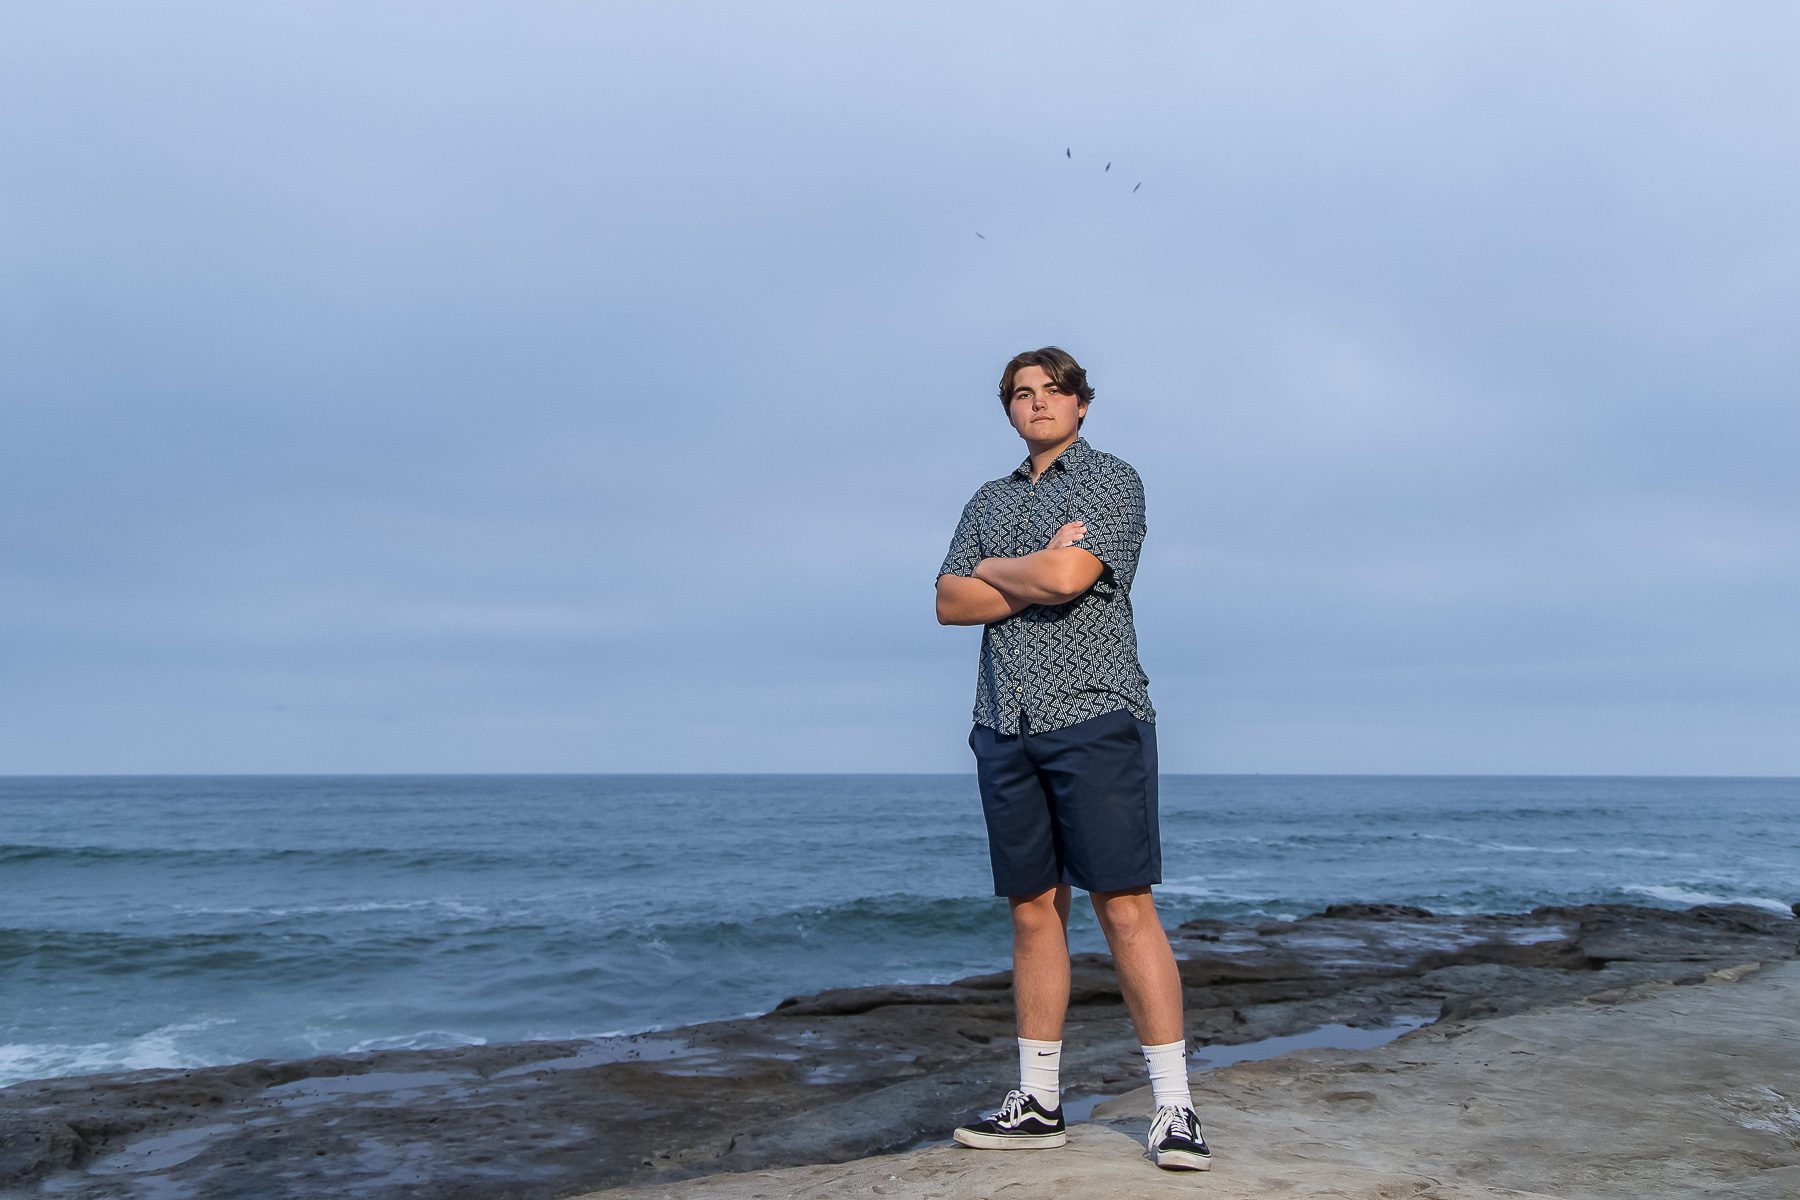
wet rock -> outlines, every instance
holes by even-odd
[[[387,1051],[43,1080],[0,1089],[0,1192],[31,1182],[87,1200],[134,1196],[151,1176],[163,1195],[203,1200],[288,1200],[325,1195],[363,1200],[548,1200],[602,1187],[865,1157],[944,1137],[956,1121],[992,1105],[1017,1080],[1010,972],[993,972],[945,984],[833,989],[786,1000],[768,1014],[634,1037]],[[1294,1036],[1330,1023],[1365,1028],[1439,1020],[1448,1038],[1490,1019],[1584,996],[1620,1004],[1660,986],[1796,956],[1796,921],[1748,906],[1704,906],[1684,912],[1622,905],[1544,907],[1525,914],[1438,915],[1406,905],[1338,905],[1292,922],[1189,922],[1173,931],[1193,1047],[1226,1047]],[[1108,956],[1075,956],[1062,1065],[1067,1096],[1113,1092],[1142,1080],[1143,1066]]]
[[[1642,908],[1623,904],[1541,907],[1532,913],[1572,922],[1575,927],[1574,937],[1584,953],[1598,962],[1625,961],[1696,961],[1727,958],[1741,950],[1740,958],[1756,957],[1754,949],[1785,940],[1792,948],[1800,938],[1794,919],[1750,905],[1702,905],[1683,911]]]
[[[30,1182],[55,1171],[79,1165],[87,1147],[74,1129],[64,1122],[17,1111],[0,1111],[0,1184]]]
[[[1506,942],[1482,942],[1452,950],[1428,952],[1415,961],[1416,968],[1429,971],[1441,966],[1474,962],[1524,967],[1569,970],[1588,970],[1600,968],[1604,963],[1594,959],[1578,939],[1521,944]]]
[[[1348,903],[1330,905],[1319,915],[1326,918],[1368,920],[1429,919],[1434,915],[1430,910],[1410,905],[1383,903]]]
[[[901,1005],[952,1005],[962,1003],[971,998],[953,985],[949,987],[873,987],[834,989],[809,996],[787,998],[780,1002],[774,1011],[790,1015],[843,1016],[870,1012],[878,1008]]]

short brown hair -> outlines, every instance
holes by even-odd
[[[1006,366],[999,387],[999,394],[1004,410],[1010,412],[1010,401],[1015,377],[1018,371],[1027,366],[1041,367],[1057,387],[1066,394],[1074,394],[1081,403],[1091,402],[1095,392],[1087,381],[1086,372],[1068,352],[1056,346],[1047,346],[1039,349],[1023,352],[1013,357]],[[1078,429],[1085,420],[1085,416],[1078,418]]]

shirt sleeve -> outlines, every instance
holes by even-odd
[[[944,560],[933,580],[935,586],[937,578],[945,573],[969,577],[983,557],[980,548],[980,526],[981,494],[979,490],[965,505]]]
[[[1096,586],[1111,586],[1121,591],[1129,591],[1137,567],[1142,543],[1147,531],[1144,491],[1141,479],[1134,469],[1127,466],[1092,479],[1080,497],[1074,517],[1085,521],[1086,535],[1072,545],[1087,550],[1100,560],[1105,569]]]

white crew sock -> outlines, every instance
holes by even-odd
[[[1141,1049],[1149,1070],[1155,1106],[1174,1105],[1192,1109],[1193,1105],[1185,1062],[1185,1039],[1161,1045],[1142,1045]]]
[[[1060,1106],[1059,1070],[1062,1041],[1041,1041],[1019,1037],[1021,1089],[1032,1095],[1044,1109],[1052,1111]]]

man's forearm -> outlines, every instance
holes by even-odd
[[[1060,605],[1073,597],[1065,590],[1067,581],[1061,568],[1062,562],[1055,551],[1044,550],[1017,557],[995,557],[982,559],[975,568],[974,578],[991,584],[1003,593],[1025,599],[1029,604]]]
[[[940,579],[938,588],[937,613],[939,623],[949,625],[986,625],[1004,619],[1020,611],[1032,602],[1026,599],[1009,595],[994,585],[971,577],[947,575]]]

